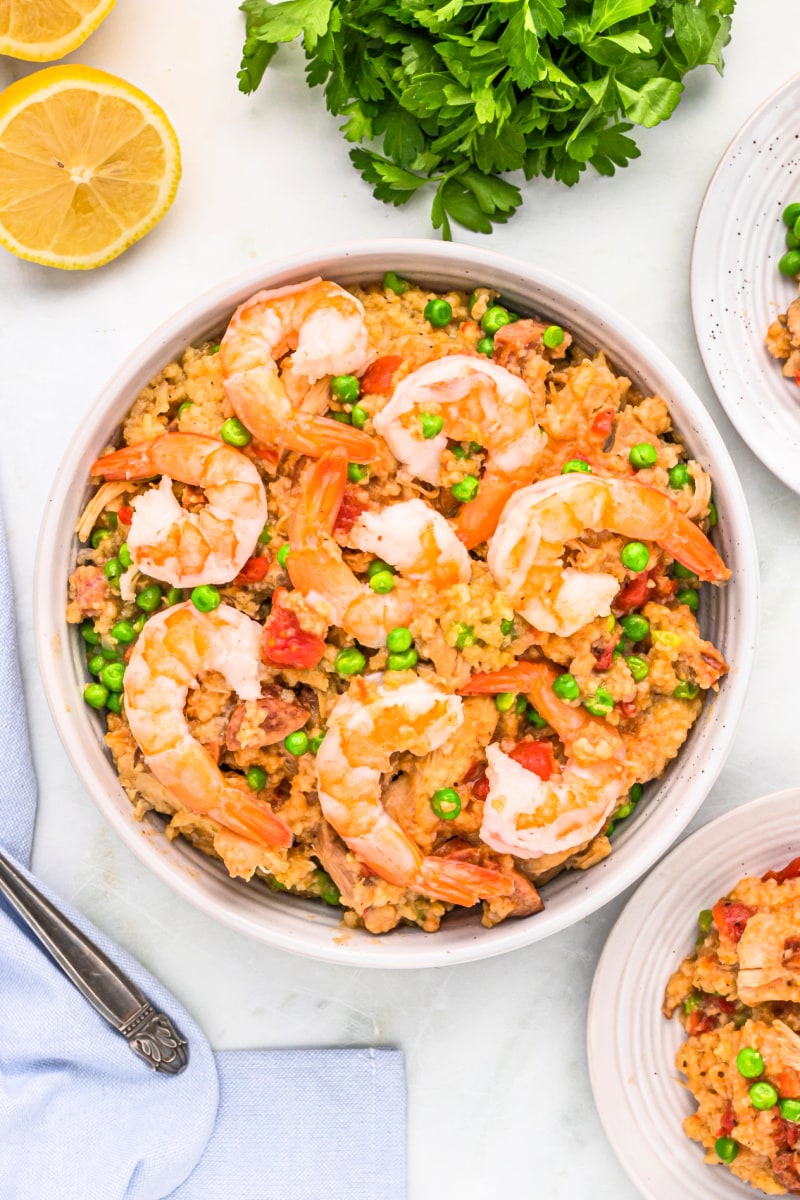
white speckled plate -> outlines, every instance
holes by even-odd
[[[800,388],[781,374],[781,363],[770,356],[764,345],[765,330],[798,294],[795,281],[780,274],[776,265],[786,249],[782,211],[788,203],[800,200],[800,77],[792,77],[750,117],[727,148],[709,184],[698,217],[691,258],[691,299],[696,335],[709,377],[727,414],[747,444],[779,479],[800,493]]]
[[[610,933],[595,974],[588,1016],[588,1057],[594,1097],[604,1129],[624,1169],[647,1200],[755,1200],[764,1194],[739,1181],[723,1166],[705,1164],[703,1147],[684,1136],[681,1122],[696,1108],[690,1094],[683,1087],[673,1061],[685,1033],[677,1017],[668,1022],[660,1012],[665,985],[674,970],[694,946],[699,911],[709,908],[745,875],[761,875],[770,868],[781,868],[800,853],[800,787],[758,798],[719,817],[692,834],[664,858],[635,892]]]

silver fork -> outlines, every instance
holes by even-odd
[[[155,1010],[137,985],[63,914],[35,888],[0,850],[0,891],[73,983],[102,1017],[127,1039],[130,1048],[154,1070],[174,1075],[183,1071],[188,1062],[188,1044],[165,1014]]]

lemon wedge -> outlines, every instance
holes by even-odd
[[[29,61],[51,61],[62,57],[77,48],[102,22],[114,6],[116,0],[0,0],[0,53]]]
[[[149,231],[166,212],[174,199],[181,173],[179,140],[163,111],[152,99],[126,81],[101,71],[81,66],[49,67],[9,86],[0,96],[0,244],[19,257],[48,266],[70,269],[90,269],[112,260]]]

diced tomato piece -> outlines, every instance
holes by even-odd
[[[641,607],[644,603],[648,596],[648,574],[643,572],[637,575],[622,587],[613,602],[613,610],[620,614],[626,614]]]
[[[392,379],[403,360],[402,356],[388,355],[377,359],[371,364],[360,381],[361,392],[365,394],[387,393],[391,385]]]
[[[594,418],[591,427],[594,434],[606,438],[610,432],[614,422],[615,414],[613,409],[599,411]]]
[[[724,997],[714,995],[714,1002],[723,1014],[734,1014],[736,1007],[735,1002],[731,1001]]]
[[[784,1132],[787,1144],[791,1151],[795,1149],[800,1139],[800,1125],[785,1119],[782,1123],[784,1127]]]
[[[785,1066],[777,1076],[776,1083],[781,1098],[796,1099],[800,1098],[800,1072],[794,1068]]]
[[[719,1017],[717,1013],[707,1012],[698,1009],[688,1014],[685,1025],[687,1032],[690,1036],[694,1036],[698,1034],[711,1031],[717,1028],[719,1024]]]
[[[630,701],[618,701],[615,707],[618,709],[621,716],[626,719],[631,719],[636,716],[638,710],[635,699]]]
[[[306,668],[317,666],[324,654],[325,642],[323,637],[303,630],[296,614],[281,603],[281,589],[275,593],[271,612],[265,623],[262,647],[262,656],[267,663]]]
[[[236,578],[234,582],[240,584],[245,584],[259,582],[265,578],[269,571],[270,565],[270,561],[269,556],[262,556],[252,557],[246,561],[239,574]]]
[[[610,670],[613,660],[613,653],[620,639],[621,635],[618,631],[605,642],[600,643],[596,646],[592,646],[592,652],[597,660],[593,670],[595,672],[604,672]]]
[[[472,785],[472,792],[476,799],[485,800],[489,794],[490,784],[485,771]]]
[[[747,922],[756,910],[746,905],[736,902],[730,902],[726,900],[720,900],[714,907],[712,911],[713,920],[720,935],[727,937],[732,943],[738,943],[745,928]]]
[[[778,882],[783,882],[793,879],[800,878],[800,857],[794,859],[785,867],[777,872],[771,870],[762,876],[762,881],[774,880]]]
[[[523,741],[516,745],[510,752],[509,756],[526,769],[536,774],[544,781],[549,780],[555,769],[555,762],[552,745],[549,741]]]
[[[271,470],[276,469],[280,459],[280,451],[274,446],[256,441],[252,441],[249,448],[253,454]]]
[[[346,485],[339,510],[335,521],[334,532],[348,533],[356,521],[369,507],[369,502],[366,493]]]
[[[717,1138],[729,1138],[736,1123],[736,1118],[732,1102],[733,1101],[729,1101],[722,1116]]]
[[[132,507],[123,504],[118,511],[118,520],[123,524],[130,526],[132,522],[134,513]]]
[[[800,371],[799,371],[795,373],[794,378],[796,385],[800,387]]]

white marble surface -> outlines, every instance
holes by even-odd
[[[404,973],[349,970],[295,958],[245,940],[191,909],[145,870],[109,830],[78,783],[59,744],[39,685],[33,643],[31,590],[36,536],[46,492],[67,440],[114,368],[157,322],[219,279],[288,251],[347,237],[430,234],[425,206],[396,211],[375,202],[348,164],[346,148],[318,93],[306,91],[298,52],[284,50],[256,97],[239,96],[235,79],[243,22],[233,0],[121,0],[108,21],[73,58],[124,76],[159,99],[176,126],[184,153],[184,177],[175,205],[161,225],[129,254],[92,274],[58,273],[17,261],[0,250],[0,389],[5,425],[0,445],[0,495],[10,529],[26,690],[41,797],[33,864],[40,875],[162,978],[201,1022],[216,1048],[397,1043],[406,1052],[409,1095],[409,1175],[411,1200],[446,1194],[463,1200],[522,1193],[566,1200],[633,1200],[637,1195],[610,1151],[593,1106],[585,1058],[585,1015],[593,968],[623,897],[576,928],[513,955],[455,968]],[[545,181],[529,184],[522,214],[488,238],[463,237],[544,265],[583,285],[638,323],[683,370],[715,416],[739,468],[752,509],[760,552],[763,601],[762,636],[749,704],[734,751],[695,824],[748,799],[798,782],[797,700],[789,683],[800,669],[797,535],[800,501],[759,463],[723,416],[698,358],[688,303],[688,267],[694,220],[708,179],[730,137],[755,106],[797,69],[794,0],[740,0],[724,78],[707,68],[691,77],[684,102],[668,124],[639,136],[643,157],[612,180],[588,177],[571,191]],[[0,87],[29,69],[0,59]]]

